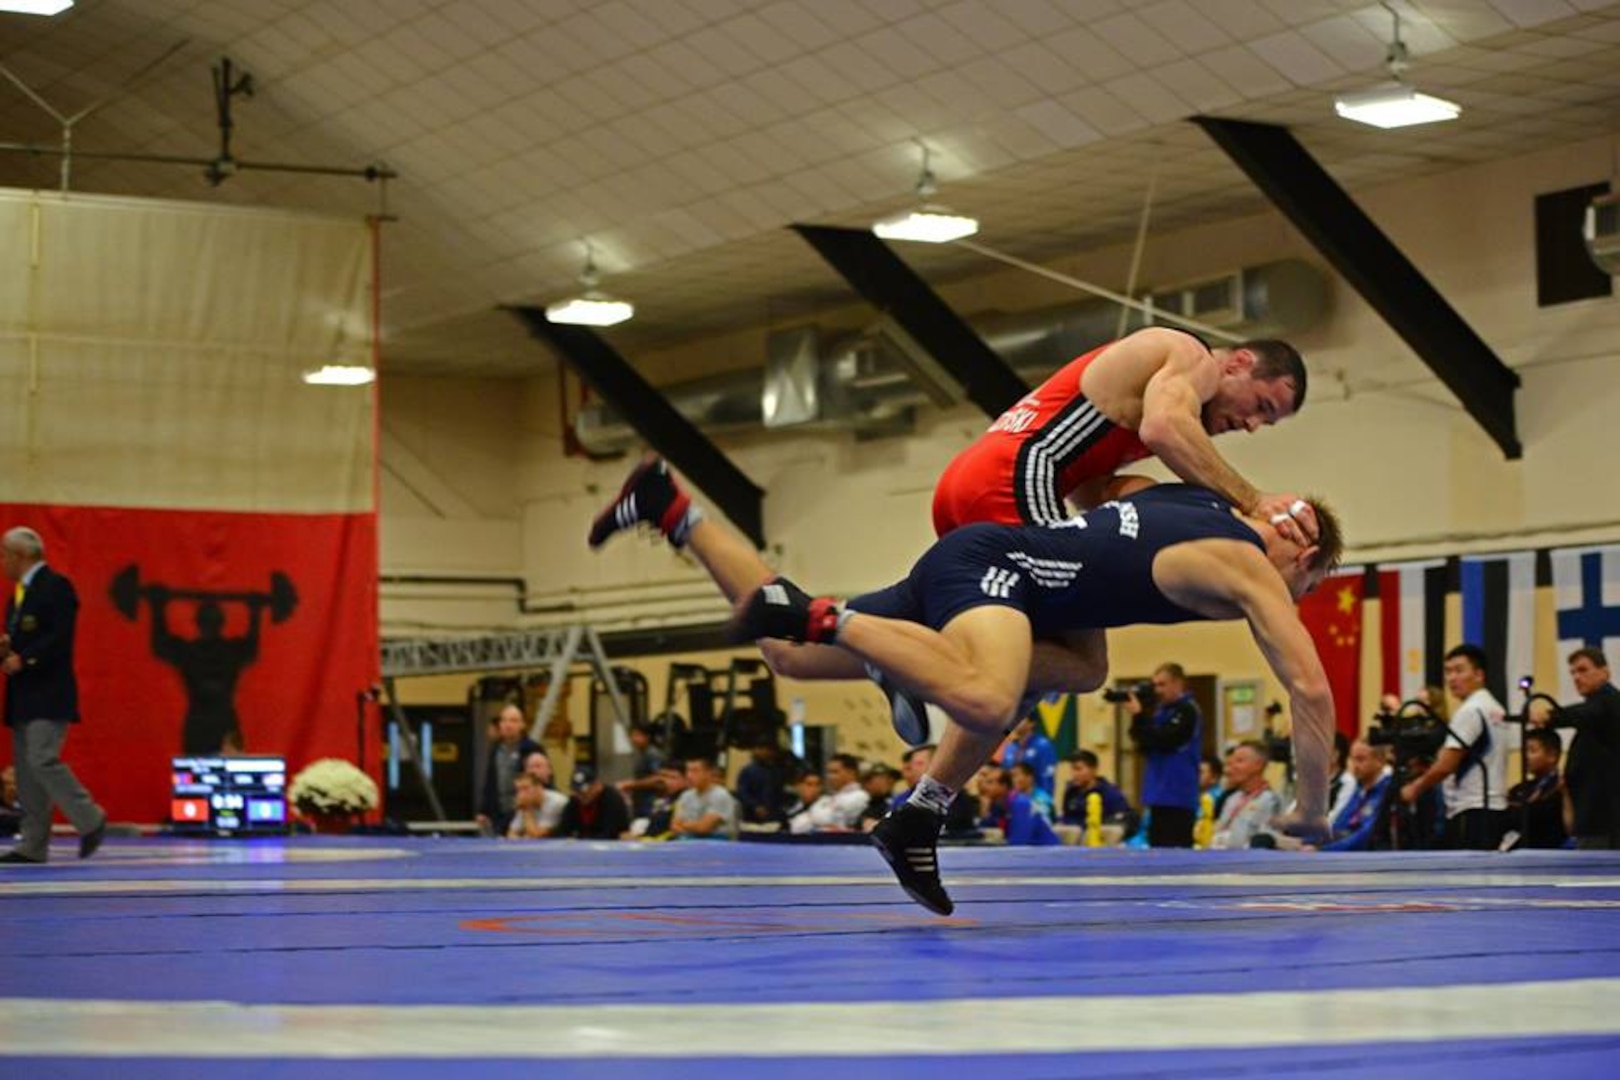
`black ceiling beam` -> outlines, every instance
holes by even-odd
[[[761,504],[763,493],[706,436],[684,417],[609,344],[589,329],[549,322],[542,308],[515,306],[509,309],[526,325],[532,335],[555,350],[578,376],[710,500],[759,548],[765,547]]]
[[[1195,116],[1196,122],[1415,352],[1431,368],[1511,460],[1523,453],[1516,432],[1513,394],[1521,381],[1287,129],[1271,125]]]
[[[818,226],[794,225],[795,229],[863,299],[893,319],[959,383],[969,398],[991,418],[999,416],[1029,392],[1029,387],[907,264],[870,231]]]

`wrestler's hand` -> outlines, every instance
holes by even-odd
[[[1326,816],[1305,817],[1297,811],[1276,817],[1271,822],[1271,828],[1284,836],[1295,838],[1310,845],[1319,846],[1331,838],[1331,830]]]
[[[1307,547],[1319,540],[1320,530],[1314,508],[1297,495],[1286,493],[1276,494],[1263,494],[1255,506],[1254,515],[1272,524],[1284,538],[1302,547]]]

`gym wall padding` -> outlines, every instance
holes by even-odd
[[[357,757],[356,693],[376,680],[378,663],[375,389],[311,387],[301,373],[326,363],[371,364],[373,240],[366,222],[170,202],[0,191],[0,528],[26,523],[45,536],[49,562],[75,581],[80,598],[77,662],[84,720],[69,737],[65,757],[116,820],[158,821],[166,815],[170,756],[237,724],[248,752],[285,753],[293,770],[319,756]],[[287,576],[297,603],[251,600],[270,591],[273,572]],[[139,585],[115,601],[112,582],[133,565]],[[216,607],[224,625],[207,637],[208,607]],[[196,595],[168,599],[150,586]]]

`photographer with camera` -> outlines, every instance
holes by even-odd
[[[1446,729],[1444,742],[1429,770],[1399,789],[1402,804],[1414,805],[1430,788],[1441,787],[1445,800],[1447,846],[1455,849],[1496,850],[1508,825],[1506,794],[1506,762],[1509,737],[1505,709],[1485,687],[1488,659],[1484,651],[1473,644],[1455,646],[1446,654],[1443,670],[1448,691],[1462,702]]]
[[[1567,825],[1576,839],[1576,849],[1620,849],[1620,692],[1612,683],[1608,661],[1600,648],[1586,647],[1572,652],[1568,658],[1569,671],[1576,690],[1584,699],[1581,703],[1558,708],[1548,722],[1552,727],[1575,729],[1576,735],[1569,748],[1565,778],[1570,813]]]
[[[1141,799],[1149,814],[1148,837],[1149,846],[1191,848],[1200,793],[1198,783],[1202,720],[1198,707],[1187,688],[1184,669],[1178,663],[1166,663],[1155,671],[1151,684],[1141,684],[1129,692],[1107,691],[1104,699],[1121,704],[1133,718],[1128,732],[1137,749],[1148,756]]]

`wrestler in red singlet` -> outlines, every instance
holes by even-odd
[[[980,521],[1012,525],[1056,523],[1071,516],[1064,497],[1089,479],[1112,475],[1120,466],[1152,455],[1134,430],[1120,427],[1101,413],[1081,392],[1081,378],[1087,366],[1113,343],[1107,343],[1075,359],[998,418],[983,435],[955,457],[937,483],[932,516],[938,537],[963,525]]]

